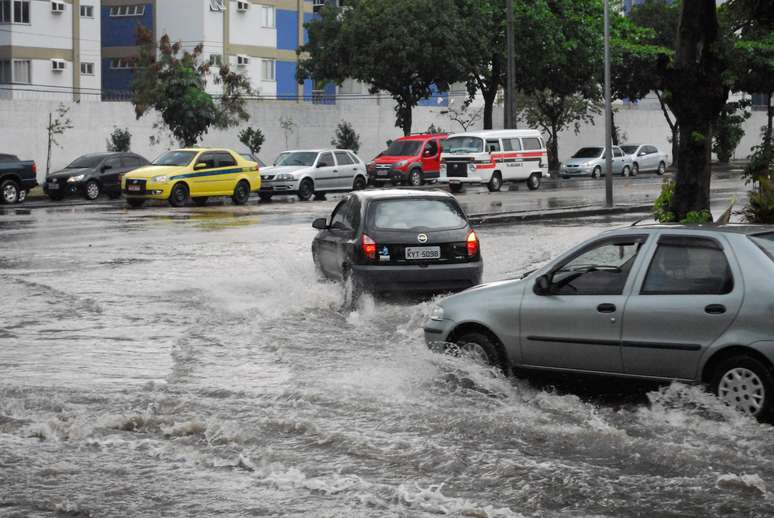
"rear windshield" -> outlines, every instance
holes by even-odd
[[[417,155],[422,144],[422,141],[410,140],[403,140],[401,141],[395,141],[391,143],[387,150],[383,152],[382,156],[415,156]]]
[[[774,232],[767,233],[759,234],[751,236],[750,235],[750,239],[755,243],[774,261]]]
[[[578,150],[572,158],[598,158],[602,153],[602,148],[596,147],[586,147]]]
[[[185,166],[189,165],[196,155],[198,153],[194,151],[170,151],[163,154],[152,162],[153,165],[166,166]]]
[[[635,153],[638,148],[638,146],[634,145],[624,145],[619,147],[627,154],[631,154]]]
[[[452,200],[423,198],[406,198],[402,199],[380,200],[372,203],[369,208],[368,223],[371,228],[387,230],[400,230],[427,229],[434,230],[463,228],[467,223],[464,215],[458,204]]]
[[[443,144],[443,152],[449,154],[474,153],[479,153],[483,152],[484,140],[478,137],[469,137],[461,136],[459,137],[449,137]]]
[[[98,166],[101,161],[106,157],[102,155],[93,156],[95,155],[86,155],[78,158],[69,164],[66,168],[94,168]]]

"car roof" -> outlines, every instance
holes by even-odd
[[[520,137],[541,137],[541,133],[539,130],[529,129],[509,129],[505,130],[486,130],[471,132],[457,133],[448,136],[451,137],[457,137],[466,136],[484,138]]]
[[[419,140],[425,140],[433,138],[446,138],[450,134],[444,133],[423,133],[419,134],[414,134],[407,136],[402,136],[394,140],[396,141]]]
[[[373,200],[403,198],[430,198],[445,199],[454,198],[454,196],[447,192],[439,190],[421,190],[399,189],[377,189],[365,191],[353,191],[354,195],[364,200]]]
[[[648,224],[638,225],[635,223],[634,225],[617,229],[611,230],[610,233],[625,234],[635,234],[644,231],[661,231],[693,233],[699,231],[703,233],[736,234],[751,235],[770,232],[774,232],[774,225],[738,224],[727,224],[723,225],[717,224]]]

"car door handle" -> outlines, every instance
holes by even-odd
[[[708,314],[723,314],[726,312],[726,308],[724,305],[718,304],[710,304],[705,307],[705,312]]]
[[[604,303],[597,306],[597,311],[601,313],[614,313],[617,309],[615,305],[613,304],[608,303]]]
[[[335,169],[331,172],[336,173],[339,171],[336,169]]]

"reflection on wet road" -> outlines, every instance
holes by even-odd
[[[0,516],[437,516],[766,516],[774,513],[774,447],[772,428],[733,413],[694,386],[649,387],[631,396],[616,380],[578,390],[506,377],[469,360],[430,353],[423,343],[421,326],[434,301],[364,298],[355,311],[342,311],[340,287],[316,280],[310,254],[312,212],[224,207],[175,210],[159,207],[134,212],[107,206],[94,211],[77,208],[8,212],[0,216]],[[488,280],[514,276],[546,261],[565,248],[622,221],[595,220],[479,229]]]

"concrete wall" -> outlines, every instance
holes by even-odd
[[[334,105],[317,105],[284,101],[251,102],[248,107],[251,126],[261,128],[267,139],[260,154],[262,159],[269,162],[286,147],[285,136],[280,126],[280,117],[292,119],[296,125],[295,131],[288,135],[287,148],[316,148],[328,146],[338,122],[344,120],[353,124],[361,139],[360,157],[367,161],[384,148],[387,140],[399,137],[401,133],[394,125],[393,103],[383,96],[378,104],[373,99],[342,101]],[[132,149],[150,159],[177,145],[164,133],[160,133],[152,127],[160,118],[151,113],[139,121],[135,119],[132,104],[122,102],[82,102],[67,104],[71,107],[70,116],[75,127],[59,138],[62,147],[53,150],[52,169],[62,167],[81,154],[105,150],[107,137],[115,127],[128,128],[132,134]],[[38,163],[41,179],[45,168],[47,138],[45,130],[48,114],[56,109],[59,103],[51,100],[0,101],[0,151],[18,154],[22,159],[33,159]],[[649,142],[669,151],[668,129],[660,111],[630,109],[618,111],[616,121],[631,142]],[[580,136],[569,130],[560,136],[560,158],[566,158],[583,145],[599,145],[603,139],[603,126],[600,121],[596,126],[583,127]],[[460,127],[448,119],[445,107],[421,107],[414,110],[414,131],[422,131],[432,124],[453,131],[460,131]],[[766,121],[763,112],[756,112],[746,125],[747,134],[737,151],[737,158],[747,156],[750,147],[760,142],[759,129]],[[237,150],[244,150],[237,137],[239,127],[224,131],[212,131],[203,138],[202,145],[231,147]],[[502,110],[498,108],[495,113],[495,127],[501,127]],[[160,143],[152,144],[150,138],[160,136]]]

